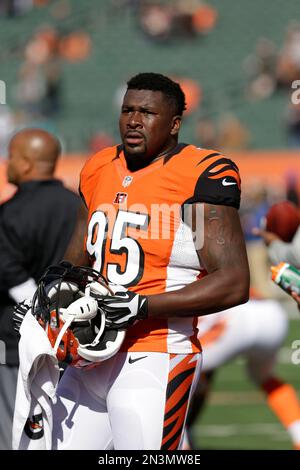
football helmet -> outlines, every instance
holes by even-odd
[[[125,330],[105,329],[105,312],[99,308],[97,298],[114,294],[105,279],[99,272],[91,268],[82,266],[76,266],[64,261],[56,265],[50,266],[39,281],[37,289],[32,301],[32,313],[46,332],[49,340],[56,353],[58,359],[76,367],[91,366],[110,358],[120,349],[125,336]]]

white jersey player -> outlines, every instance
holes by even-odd
[[[244,357],[246,361],[245,365],[250,378],[266,395],[268,405],[288,431],[296,449],[300,449],[300,405],[295,390],[291,385],[284,382],[274,375],[274,368],[279,350],[286,336],[288,329],[288,319],[286,313],[278,302],[274,300],[262,299],[264,300],[250,300],[245,304],[205,317],[201,317],[198,321],[199,336],[203,349],[203,365],[202,369],[203,375],[194,399],[188,421],[188,429],[195,420],[208,388],[200,385],[210,381],[213,371],[239,356]],[[187,436],[183,447],[189,448]]]

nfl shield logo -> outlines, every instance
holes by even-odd
[[[133,177],[131,176],[126,176],[123,181],[122,184],[123,187],[126,187],[130,185],[133,179]]]

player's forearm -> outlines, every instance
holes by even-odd
[[[63,259],[75,265],[85,266],[89,266],[90,264],[89,258],[86,251],[83,248],[83,244],[81,240],[73,240],[68,247],[63,257]]]
[[[201,316],[223,310],[246,302],[249,297],[249,273],[231,269],[230,273],[219,270],[207,275],[205,278],[194,282],[182,289],[161,294],[148,296],[148,313],[149,317],[180,317]]]
[[[298,229],[291,243],[286,243],[280,240],[272,242],[269,247],[268,252],[269,257],[272,263],[277,264],[282,261],[284,261],[294,265],[297,267],[300,267],[300,229]]]

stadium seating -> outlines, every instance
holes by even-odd
[[[64,106],[54,125],[64,140],[68,151],[85,150],[91,134],[100,129],[112,133],[118,140],[117,109],[114,103],[115,92],[130,76],[140,71],[157,71],[167,74],[189,77],[199,81],[204,92],[203,108],[187,118],[183,128],[182,140],[193,141],[195,123],[200,114],[209,112],[214,119],[222,112],[233,110],[250,130],[253,148],[267,148],[284,147],[286,143],[283,121],[283,113],[288,101],[288,94],[280,93],[269,99],[259,102],[250,102],[245,99],[244,91],[245,76],[241,67],[246,56],[253,52],[258,38],[263,36],[271,39],[280,48],[289,21],[298,16],[298,0],[290,0],[288,8],[283,9],[281,0],[266,3],[263,8],[259,0],[237,2],[233,0],[222,2],[215,0],[208,1],[218,10],[218,26],[206,36],[173,40],[162,44],[151,42],[139,28],[137,18],[131,11],[112,8],[117,2],[89,0],[82,7],[82,2],[72,1],[72,13],[67,19],[56,22],[50,14],[53,4],[43,8],[37,8],[21,17],[14,19],[0,19],[1,66],[0,77],[7,82],[9,104],[14,105],[14,88],[22,56],[22,48],[37,27],[46,23],[55,24],[61,32],[83,29],[90,33],[93,43],[92,53],[86,61],[74,64],[65,63],[63,67]],[[204,107],[208,101],[209,108]]]

